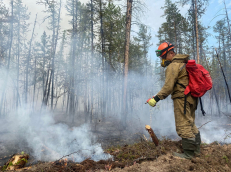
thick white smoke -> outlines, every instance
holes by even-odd
[[[82,161],[87,158],[90,158],[94,160],[107,159],[112,156],[105,154],[100,144],[95,142],[95,137],[89,131],[89,126],[85,124],[79,127],[69,128],[66,124],[58,123],[57,125],[51,115],[46,110],[40,113],[32,112],[28,105],[23,107],[19,108],[17,112],[11,112],[7,117],[0,121],[0,130],[5,132],[8,135],[0,141],[7,143],[15,143],[20,150],[25,150],[27,146],[32,150],[32,156],[38,160],[50,160],[52,161],[57,160],[68,154],[74,153],[70,158],[75,161],[78,162]]]

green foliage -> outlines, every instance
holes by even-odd
[[[204,142],[205,143],[201,143],[201,145],[205,146],[208,145],[208,144]]]
[[[13,163],[11,162],[10,161],[8,165],[4,165],[2,169],[2,171],[5,171],[8,167],[13,166]]]
[[[211,156],[212,155],[208,154],[204,156],[207,158]]]
[[[187,33],[190,31],[190,27],[189,23],[186,18],[181,15],[180,12],[175,3],[173,3],[169,0],[166,0],[165,2],[165,6],[161,8],[164,9],[164,15],[162,16],[166,18],[166,22],[162,23],[161,27],[159,28],[157,38],[158,36],[159,41],[158,45],[163,42],[166,41],[173,43],[175,46],[175,51],[181,53],[187,53],[188,50],[183,47],[188,47],[188,37]]]
[[[225,159],[225,160],[228,165],[229,161],[229,160],[227,156],[225,155],[221,158]]]
[[[150,41],[151,41],[151,35],[148,31],[147,26],[146,26],[142,24],[140,25],[139,26],[139,31],[137,34],[137,36],[134,36],[134,40],[131,43],[130,48],[129,63],[129,67],[130,69],[140,73],[144,75],[147,71],[147,67],[148,69],[151,65],[149,61],[147,56],[149,47],[152,45]]]
[[[4,165],[2,169],[2,171],[5,171],[7,169],[7,165]]]
[[[28,160],[24,158],[20,159],[15,165],[19,165],[23,160],[26,164],[28,161]]]
[[[26,164],[28,161],[28,160],[24,158],[20,159],[16,164],[14,164],[11,162],[10,161],[8,165],[4,165],[2,169],[2,171],[4,171],[9,167],[15,165],[19,165],[23,160]],[[23,155],[24,153],[22,150],[21,154]]]
[[[122,9],[111,2],[110,2],[105,6],[103,16],[103,24],[104,38],[105,54],[105,58],[109,59],[110,65],[114,65],[115,62],[122,62],[124,57],[124,45],[125,25],[125,16],[122,11]],[[100,36],[99,42],[97,46],[100,47],[102,38]]]

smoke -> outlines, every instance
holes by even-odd
[[[206,126],[202,129],[201,130],[201,134],[202,142],[207,143],[211,143],[217,141],[215,142],[224,143],[231,143],[230,131],[229,131],[223,127],[219,126],[216,126],[216,122],[212,122]]]
[[[41,103],[35,107],[33,102],[27,104],[23,103],[23,97],[21,97],[19,107],[15,109],[16,82],[16,72],[13,70],[8,70],[2,67],[0,71],[0,95],[5,97],[1,111],[2,113],[0,117],[0,145],[1,155],[6,155],[10,152],[14,153],[23,151],[29,154],[37,160],[50,161],[58,160],[59,159],[66,155],[73,154],[68,157],[77,162],[80,162],[88,158],[90,158],[96,161],[103,159],[113,158],[108,154],[104,153],[101,144],[96,142],[97,138],[95,136],[90,130],[91,128],[88,124],[84,124],[71,127],[64,123],[58,123],[55,119],[55,113],[49,111],[41,108]],[[62,119],[68,118],[68,116],[63,113]],[[6,84],[6,76],[8,78]]]
[[[106,106],[94,106],[93,124],[84,122],[85,116],[80,115],[83,111],[85,105],[78,101],[79,107],[75,116],[75,126],[71,127],[64,122],[58,124],[56,119],[54,118],[56,114],[40,108],[35,108],[30,104],[23,104],[17,109],[13,108],[9,110],[11,106],[5,106],[8,107],[7,112],[0,122],[1,141],[5,145],[0,149],[14,149],[9,146],[16,145],[17,151],[28,151],[35,159],[40,160],[54,161],[59,159],[66,155],[72,154],[69,158],[77,162],[80,162],[88,158],[95,160],[113,158],[109,155],[104,153],[101,144],[96,141],[98,138],[93,134],[92,129],[95,124],[96,130],[105,132],[105,136],[113,136],[118,137],[118,135],[113,135],[114,130],[122,130],[120,123],[121,117],[124,113],[121,109],[121,98],[123,94],[123,80],[119,77],[112,77],[108,74],[105,74],[105,83],[100,83],[101,79],[101,75],[95,75],[92,77],[86,76],[88,85],[94,84],[93,91],[94,95],[97,95],[98,101],[103,100],[106,102]],[[129,73],[128,97],[127,122],[128,128],[126,134],[130,136],[139,133],[145,134],[147,138],[149,136],[144,128],[146,124],[150,125],[159,138],[166,137],[168,138],[179,139],[175,130],[175,123],[173,105],[170,95],[166,100],[159,101],[155,109],[146,104],[144,104],[146,100],[156,94],[160,89],[160,82],[158,77],[151,75],[144,77],[140,74],[134,73]],[[196,124],[198,127],[210,120],[213,122],[207,124],[200,129],[203,142],[210,143],[214,141],[219,141],[225,143],[230,143],[230,138],[225,136],[229,135],[226,129],[228,122],[227,118],[219,118],[219,122],[209,114],[204,117],[200,114],[200,106],[198,106],[196,118]],[[14,77],[16,72],[10,71],[7,87],[7,102],[14,99],[12,92],[15,88]],[[215,100],[212,105],[207,96],[203,99],[205,111],[209,113],[210,108],[213,107],[213,112],[217,112]],[[8,73],[2,69],[1,74],[2,79],[1,85],[4,86],[4,77]],[[105,121],[96,125],[95,120],[102,120],[103,116],[100,112],[105,113]],[[102,94],[102,84],[109,89],[107,94]],[[70,117],[62,111],[62,117],[63,121]],[[85,85],[80,83],[76,89],[81,90]],[[95,101],[96,104],[100,103]]]
[[[100,144],[95,142],[96,140],[95,136],[89,131],[90,127],[86,124],[77,127],[69,128],[66,124],[60,123],[56,124],[50,113],[46,111],[40,112],[33,112],[29,105],[19,108],[17,112],[11,112],[5,119],[0,121],[0,130],[7,132],[7,137],[1,139],[6,143],[16,143],[20,150],[24,151],[27,145],[32,151],[32,155],[35,159],[40,160],[49,160],[53,161],[63,157],[63,156],[68,155],[74,153],[71,157],[74,161],[78,162],[82,161],[87,158],[90,158],[94,160],[107,159],[112,157],[107,154],[105,154]]]

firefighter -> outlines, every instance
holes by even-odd
[[[201,142],[200,133],[198,129],[195,124],[195,111],[197,108],[198,98],[192,97],[189,93],[186,97],[184,94],[185,89],[189,82],[188,74],[185,67],[187,62],[189,58],[189,55],[176,54],[174,51],[174,45],[168,42],[165,42],[160,45],[156,51],[157,56],[161,58],[162,61],[161,66],[166,67],[165,76],[165,81],[164,85],[160,91],[153,97],[146,101],[152,107],[156,106],[157,102],[166,98],[171,94],[171,97],[173,100],[176,131],[178,135],[182,138],[182,146],[185,153],[178,153],[174,152],[173,155],[179,157],[183,158],[190,159],[195,156],[200,156],[200,146]]]

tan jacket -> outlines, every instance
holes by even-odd
[[[188,74],[186,70],[185,66],[188,60],[189,55],[184,55],[178,54],[174,56],[171,63],[167,66],[167,68],[165,72],[165,83],[161,90],[159,91],[157,95],[160,99],[160,100],[164,99],[170,95],[171,93],[172,97],[171,96],[172,99],[179,98],[183,98],[185,97],[184,92],[185,88],[184,88],[180,85],[175,83],[177,82],[185,86],[186,87],[187,86],[189,81],[188,78]],[[193,99],[190,94],[187,97],[187,101],[192,104],[194,103]]]

